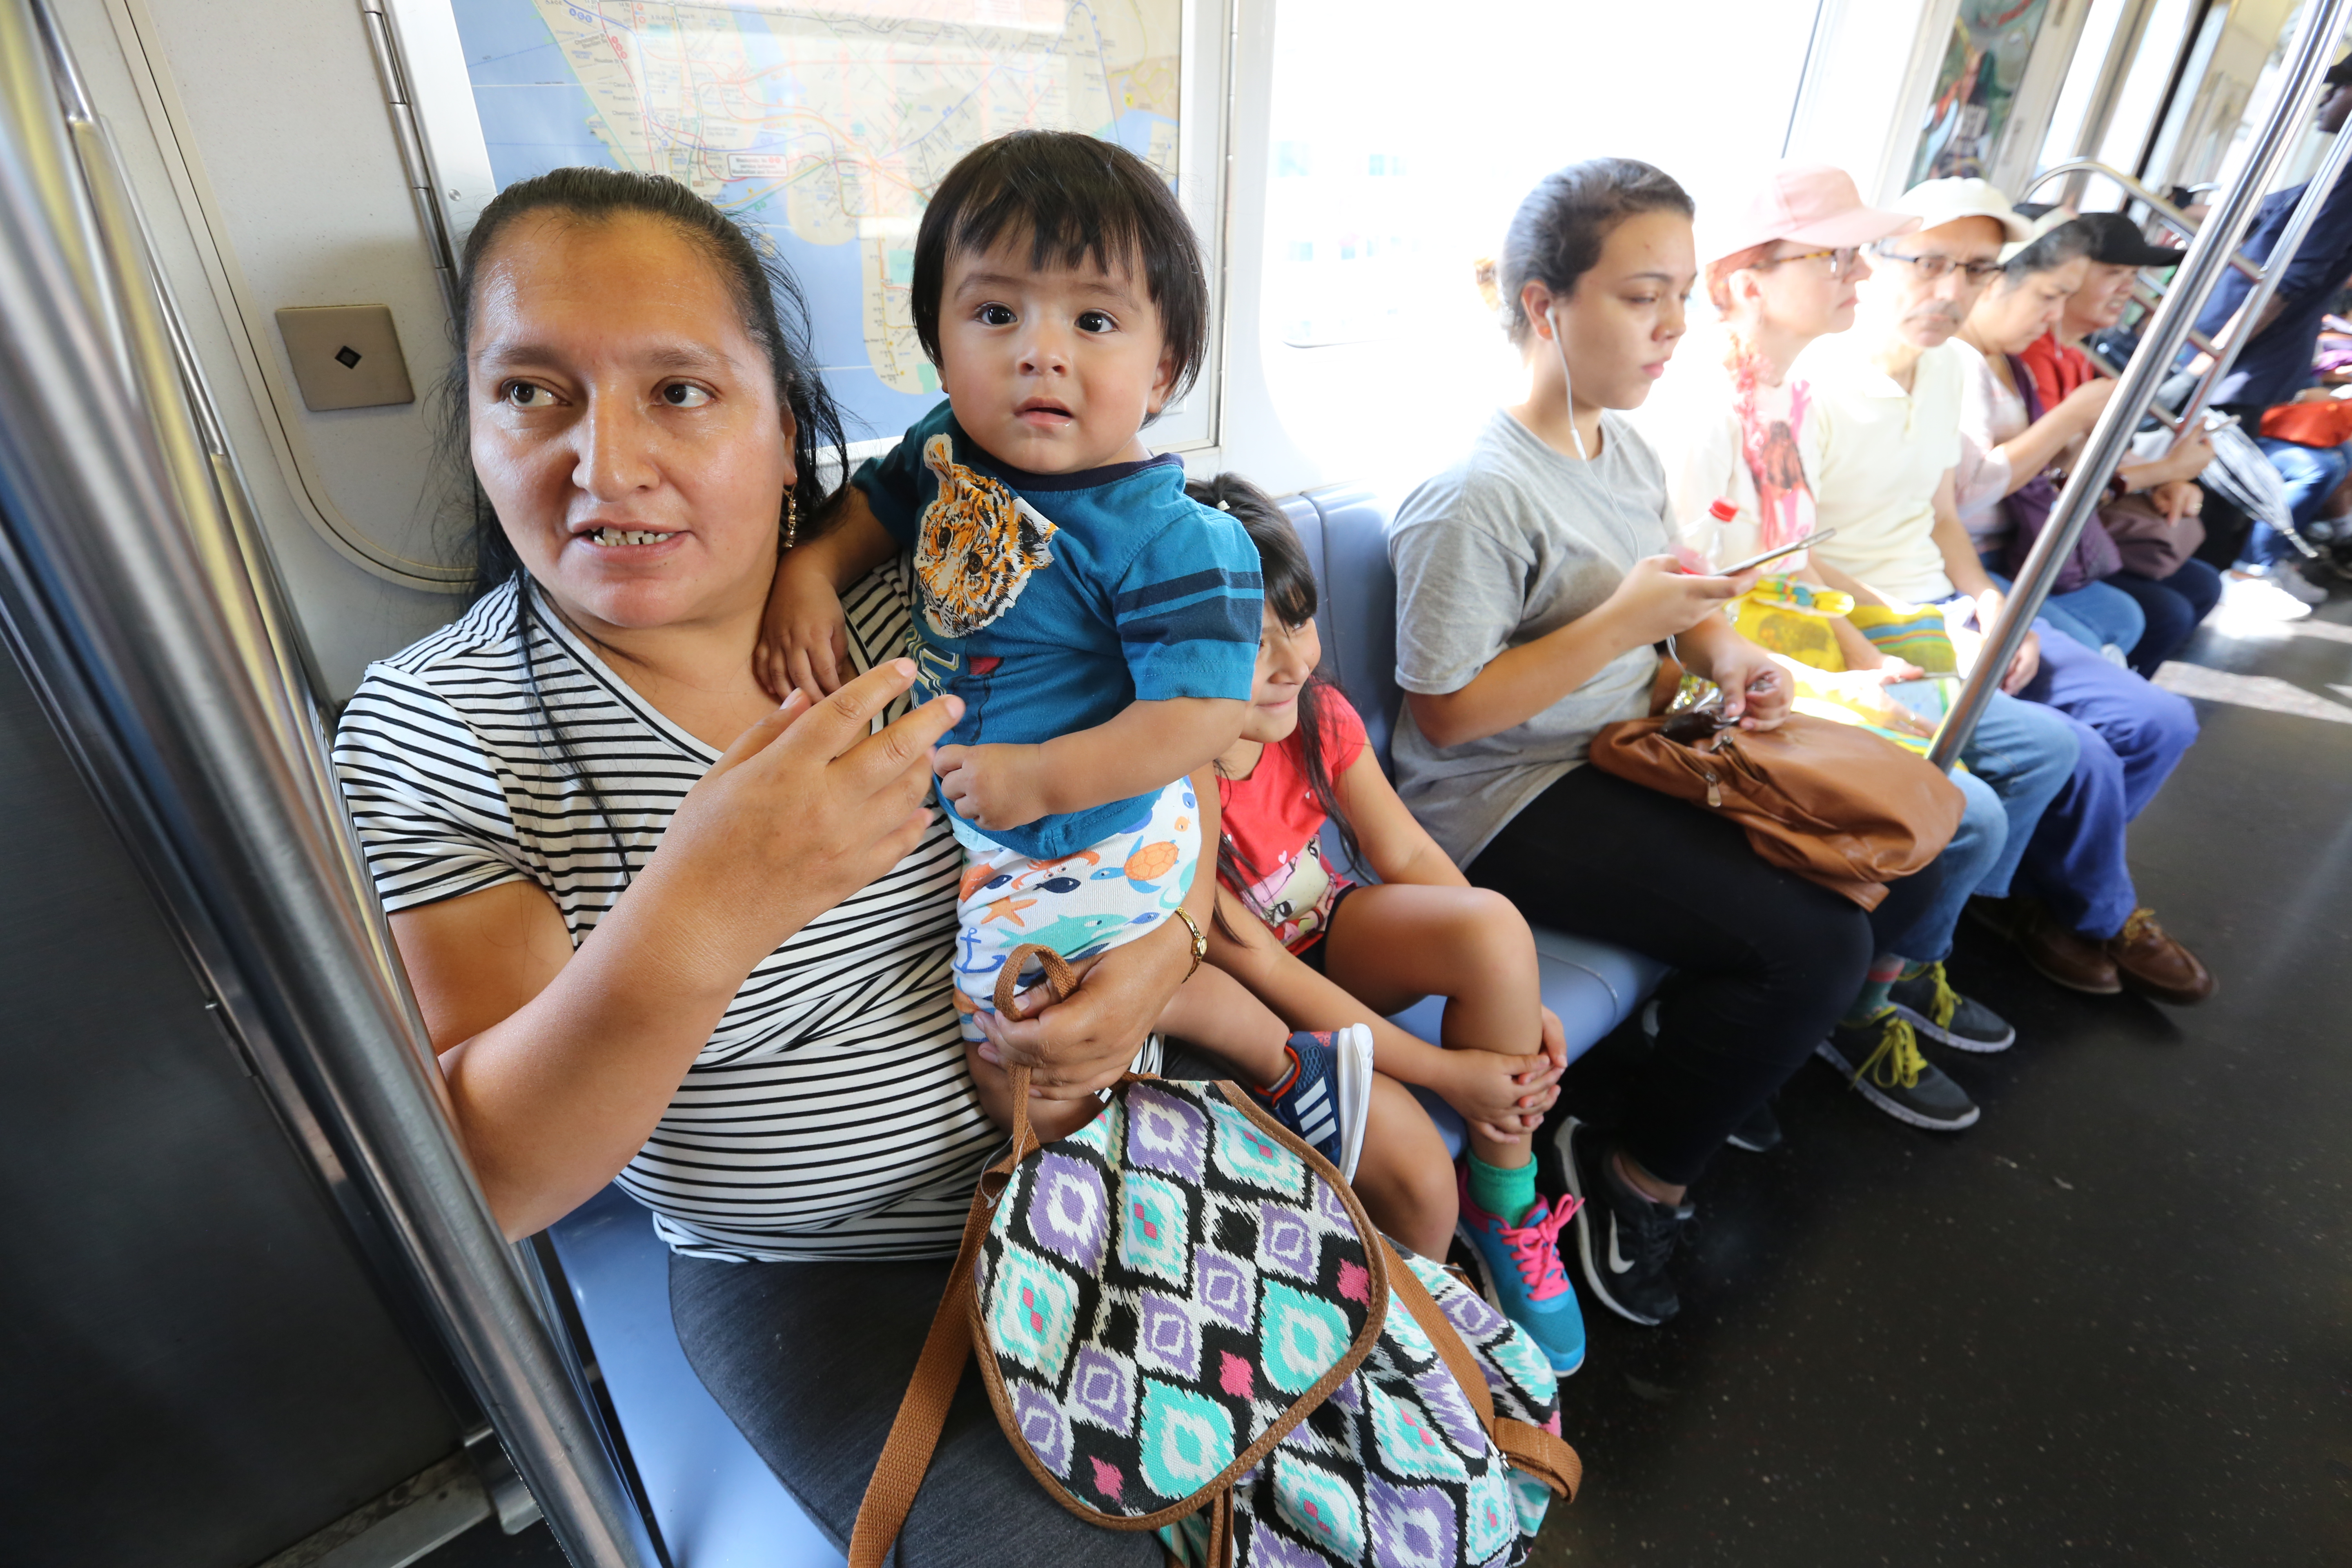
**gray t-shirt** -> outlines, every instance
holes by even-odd
[[[1499,653],[1557,630],[1602,605],[1637,559],[1671,552],[1665,480],[1660,459],[1623,419],[1603,414],[1601,452],[1589,464],[1559,453],[1500,410],[1489,421],[1465,462],[1415,489],[1397,512],[1388,543],[1398,578],[1398,684],[1407,692],[1444,695],[1463,689]],[[1658,659],[1645,645],[1615,658],[1588,682],[1523,723],[1482,740],[1439,750],[1420,732],[1407,705],[1393,742],[1394,771],[1402,800],[1457,864],[1467,865],[1532,798],[1585,760],[1591,737],[1603,724],[1647,713]]]

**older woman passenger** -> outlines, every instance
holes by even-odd
[[[1956,339],[1964,368],[1960,459],[1956,475],[1956,505],[1988,572],[2015,571],[2032,540],[2014,525],[2021,512],[2037,530],[2057,497],[2054,471],[2063,467],[2105,407],[2115,383],[2087,376],[2053,404],[2022,353],[2063,322],[2071,300],[2086,288],[2100,230],[2053,210],[2040,221],[2049,226],[2031,241],[2009,247],[2001,271],[1978,297]],[[2050,595],[2043,614],[2079,640],[2089,641],[2075,623],[2122,649],[2134,671],[2151,678],[2221,597],[2220,575],[2210,565],[2192,560],[2164,579],[2130,574],[2095,518],[2086,528],[2067,592]],[[2113,484],[2125,494],[2143,492],[2171,513],[2200,505],[2193,480],[2211,458],[2210,441],[2200,437],[2158,460],[2119,465]]]
[[[959,858],[944,825],[924,808],[930,749],[956,717],[951,697],[906,714],[908,595],[894,565],[845,595],[856,678],[827,700],[770,700],[751,661],[780,545],[822,510],[819,465],[841,428],[809,361],[798,296],[717,209],[667,179],[572,168],[515,184],[485,209],[463,257],[456,401],[478,486],[479,601],[453,625],[371,668],[338,733],[336,765],[441,1064],[459,1135],[507,1234],[538,1231],[615,1179],[649,1208],[672,1251],[671,1307],[690,1363],[752,1444],[830,1536],[844,1542],[940,1297],[978,1168],[997,1137],[976,1104],[948,990]],[[1016,1461],[977,1388],[967,1383],[901,1542],[906,1563],[1159,1562],[1152,1537],[1094,1531],[1052,1502]],[[1024,1025],[994,1025],[991,1049],[1037,1067],[1047,1098],[1071,1098],[1115,1079],[1188,968],[1181,931],[1143,938],[1102,960],[1076,995]]]
[[[1865,206],[1848,174],[1829,165],[1793,163],[1775,167],[1708,226],[1704,288],[1718,319],[1681,347],[1652,397],[1630,417],[1658,451],[1666,471],[1669,506],[1687,546],[1717,566],[1807,538],[1818,524],[1810,475],[1818,460],[1821,426],[1814,390],[1791,366],[1812,340],[1853,325],[1859,282],[1871,272],[1861,247],[1916,229],[1917,218]],[[1976,874],[1947,876],[1941,897],[1903,929],[1876,928],[1882,948],[1853,1022],[1877,1020],[1881,1034],[1915,1032],[1964,1052],[1996,1053],[2014,1043],[2014,1031],[1990,1009],[1954,992],[1944,972],[1958,918],[1970,892],[2005,893],[2034,817],[2065,780],[2063,769],[2044,769],[2027,779],[2024,831],[2012,836],[2000,796],[1982,778],[1962,770],[1952,776],[1969,802],[1960,834],[1946,854]],[[1843,615],[1829,624],[1844,676],[1819,681],[1882,726],[1926,732],[1887,692],[1922,672],[1884,654]],[[1946,1122],[1974,1110],[1964,1096],[1922,1068],[1923,1088],[1855,1080],[1876,1105],[1905,1121]],[[1772,570],[1873,603],[1876,595],[1800,549]],[[1737,509],[1727,521],[1709,510],[1719,498]]]

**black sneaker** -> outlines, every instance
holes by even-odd
[[[1817,1047],[1817,1054],[1847,1076],[1852,1086],[1883,1111],[1911,1125],[1936,1131],[1957,1131],[1974,1125],[1981,1113],[1961,1089],[1920,1054],[1912,1024],[1891,1006],[1865,1025],[1838,1024],[1830,1038]]]
[[[2008,1049],[2016,1039],[2014,1028],[1986,1006],[1956,992],[1950,985],[1942,962],[1927,964],[1918,975],[1896,981],[1890,988],[1889,998],[1898,1011],[1918,1032],[1952,1048],[1975,1053],[1995,1053]]]
[[[1649,1200],[1627,1185],[1612,1169],[1607,1152],[1591,1128],[1570,1117],[1553,1135],[1554,1148],[1570,1195],[1581,1200],[1572,1220],[1581,1269],[1596,1299],[1622,1317],[1643,1326],[1654,1326],[1675,1316],[1680,1301],[1665,1270],[1683,1226],[1693,1213],[1688,1204],[1671,1208]]]
[[[1764,1152],[1779,1146],[1782,1140],[1782,1131],[1769,1100],[1756,1107],[1727,1136],[1727,1142],[1731,1147],[1751,1152]]]

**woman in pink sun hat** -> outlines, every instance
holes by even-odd
[[[1858,283],[1871,273],[1864,247],[1920,227],[1918,216],[1865,205],[1849,174],[1831,165],[1781,163],[1750,184],[1721,220],[1702,226],[1702,283],[1719,321],[1696,331],[1634,422],[1660,454],[1684,546],[1715,569],[1811,535],[1817,522],[1811,475],[1819,470],[1822,432],[1810,385],[1791,367],[1809,342],[1853,325]],[[1973,868],[1902,931],[1879,931],[1880,950],[1833,1042],[1848,1060],[1895,1058],[1894,1082],[1856,1075],[1856,1086],[1877,1108],[1915,1125],[1956,1129],[1976,1120],[1976,1106],[1916,1049],[1914,1031],[1961,1050],[2000,1051],[2015,1038],[2006,1021],[1950,988],[1942,967],[1969,889],[2003,858],[2010,831],[1999,795],[1981,778],[1955,774],[1969,804],[1955,849]],[[1844,673],[1808,672],[1808,680],[1880,727],[1924,736],[1927,731],[1890,689],[1923,671],[1881,651],[1843,615],[1805,617],[1830,629],[1837,649],[1800,656],[1803,664],[1843,664]],[[1793,579],[1791,596],[1823,589],[1881,604],[1873,591],[1801,550],[1768,570]],[[1737,509],[1727,520],[1711,506],[1720,498]]]

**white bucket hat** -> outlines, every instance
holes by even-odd
[[[2001,226],[2006,240],[2014,244],[2033,238],[2032,222],[2015,211],[2008,198],[1996,187],[1983,178],[1946,178],[1925,182],[1907,190],[1891,205],[1894,210],[1917,217],[1924,230],[1971,216],[1989,217]]]

